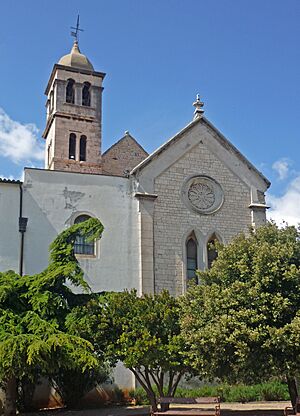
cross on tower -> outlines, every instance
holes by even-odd
[[[75,31],[71,31],[71,37],[72,35],[75,39],[77,43],[78,42],[79,34],[78,32],[80,31],[83,32],[84,30],[79,28],[79,16],[78,14],[76,27],[72,27],[70,28],[74,30]]]

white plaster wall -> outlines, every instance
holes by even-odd
[[[26,169],[24,184],[24,202],[23,215],[29,217],[24,252],[24,270],[26,274],[38,273],[46,267],[48,262],[48,246],[58,233],[67,228],[73,223],[75,217],[83,212],[100,219],[105,228],[103,236],[97,245],[97,256],[93,258],[79,259],[85,273],[86,279],[94,291],[120,291],[126,288],[139,288],[139,273],[138,214],[137,201],[132,197],[130,180],[126,178],[98,175],[94,175],[32,169]]]
[[[18,230],[19,212],[19,200],[20,196],[19,191],[19,184],[14,184],[0,183],[0,270],[1,272],[9,270],[19,271],[19,262],[20,240],[20,234]]]

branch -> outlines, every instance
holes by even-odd
[[[155,375],[150,370],[150,373],[151,377],[155,384],[158,390],[159,395],[162,396],[163,396],[163,384],[161,384],[161,377],[159,375],[159,370],[157,370],[156,373],[156,378]],[[145,371],[149,378],[149,371],[145,369]]]
[[[171,369],[169,372],[169,376],[168,391],[168,396],[170,396],[172,391],[172,387],[175,373],[174,375],[174,373]]]

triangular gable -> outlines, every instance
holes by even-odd
[[[138,142],[127,132],[124,136],[118,141],[114,144],[102,154],[102,169],[104,174],[122,176],[127,176],[130,171],[134,166],[138,164],[148,156],[148,154]]]
[[[236,147],[212,124],[206,118],[202,117],[194,120],[152,153],[140,163],[132,169],[131,174],[134,175],[142,172],[148,165],[149,168],[151,164],[155,164],[155,160],[161,156],[177,143],[193,129],[200,124],[206,127],[219,145],[219,149],[217,149],[216,154],[222,161],[225,153],[231,158],[231,161],[236,163],[228,163],[230,169],[240,177],[239,170],[242,165],[247,176],[252,175],[256,176],[256,178],[263,182],[266,189],[270,186],[270,181],[259,171],[256,168],[246,157],[242,155]],[[170,164],[175,163],[171,159],[169,157]],[[199,136],[199,141],[202,139]]]
[[[144,152],[147,156],[150,155],[146,151],[138,142],[131,134],[126,132],[124,136],[116,142],[104,152],[103,152],[102,156],[104,156],[117,146],[123,141],[127,138],[130,138],[136,145],[136,146],[140,148],[142,152]]]

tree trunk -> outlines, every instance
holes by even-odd
[[[133,373],[137,379],[141,386],[145,391],[149,400],[151,408],[150,413],[159,411],[158,410],[158,408],[155,394],[152,388],[149,378],[147,381],[145,377],[142,373],[139,374],[138,370],[133,369],[135,368],[130,368]]]
[[[287,380],[288,388],[292,405],[295,411],[296,411],[296,400],[298,396],[298,392],[297,385],[295,377],[293,377],[287,376]]]
[[[151,394],[147,393],[151,408],[150,411],[150,415],[153,412],[157,412],[158,410],[157,402],[156,401],[156,397]]]
[[[2,390],[3,396],[3,409],[4,407],[3,414],[5,416],[15,416],[16,414],[16,379],[13,375],[11,377],[4,381]]]

